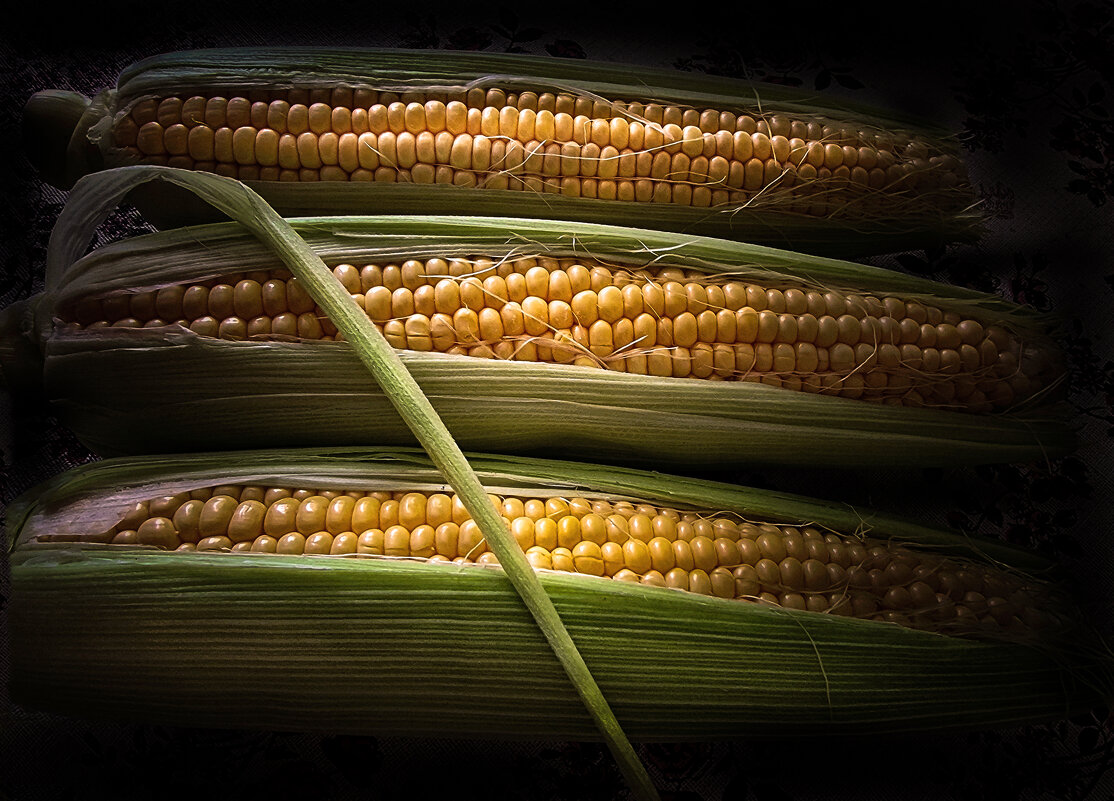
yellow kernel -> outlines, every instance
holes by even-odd
[[[300,501],[298,508],[295,514],[295,527],[297,531],[307,537],[318,532],[325,530],[326,517],[330,501],[331,500],[320,495],[312,495]]]
[[[605,572],[604,562],[600,544],[585,540],[576,544],[572,550],[573,563],[577,572],[598,576],[603,576]]]
[[[304,554],[329,554],[332,548],[334,537],[331,533],[322,531],[311,535],[306,540],[304,547]]]
[[[300,533],[296,531],[286,534],[278,539],[275,552],[279,554],[285,554],[300,555],[304,553],[306,541],[306,537]]]

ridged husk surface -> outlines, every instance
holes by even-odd
[[[325,729],[336,732],[566,738],[598,736],[547,645],[499,568],[426,564],[410,560],[162,552],[133,547],[62,544],[32,547],[35,534],[95,528],[136,498],[227,482],[352,487],[445,486],[426,457],[412,450],[332,450],[240,453],[233,467],[225,454],[109,460],[77,468],[26,495],[9,510],[12,568],[13,695],[22,703],[81,714],[182,725]],[[1108,665],[1080,626],[1067,639],[976,641],[824,614],[794,611],[591,577],[543,572],[539,577],[629,737],[642,740],[677,740],[826,733],[898,732],[1010,725],[1068,715],[1109,696]],[[1012,548],[931,531],[909,522],[793,496],[637,471],[526,459],[469,455],[484,486],[502,491],[535,488],[730,510],[770,519],[845,527],[856,520],[872,533],[1040,572],[1048,565]]]

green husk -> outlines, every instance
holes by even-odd
[[[13,695],[17,702],[73,713],[181,725],[246,726],[355,733],[587,739],[600,737],[500,568],[426,564],[409,560],[161,552],[128,546],[35,545],[33,535],[93,529],[134,500],[222,482],[345,488],[446,487],[439,471],[425,455],[412,449],[350,449],[243,452],[232,465],[223,453],[106,460],[76,468],[17,500],[9,513],[12,571]],[[591,577],[543,572],[538,576],[629,737],[641,742],[828,734],[868,734],[990,728],[1061,718],[1110,698],[1109,661],[1081,624],[1063,639],[974,641],[887,624],[794,611]],[[794,496],[686,478],[581,464],[470,454],[469,461],[486,489],[534,489],[728,510],[759,518],[845,527],[849,514],[870,524],[872,535],[922,543],[1032,572],[1055,573],[1049,564],[1017,549],[926,529],[915,523]]]
[[[87,147],[70,147],[70,176],[121,163],[108,131],[111,119],[145,97],[217,90],[225,95],[259,89],[344,85],[400,90],[444,90],[496,81],[571,90],[605,99],[643,96],[661,102],[743,109],[764,113],[815,113],[852,121],[857,128],[912,129],[928,134],[960,155],[952,135],[925,121],[815,92],[706,75],[599,62],[511,54],[327,48],[244,48],[174,52],[151,57],[124,70],[115,86],[90,101],[92,110],[75,131],[73,141]],[[324,184],[253,181],[250,185],[286,217],[326,214],[453,214],[539,217],[637,226],[743,240],[833,255],[860,255],[934,246],[956,241],[974,241],[981,223],[970,192],[959,196],[949,207],[907,211],[891,208],[889,216],[870,219],[815,218],[764,203],[714,210],[659,204],[601,201],[496,189],[469,190],[464,187],[346,182]],[[178,188],[150,185],[137,188],[130,198],[156,226],[170,227],[215,219],[210,208]],[[44,174],[57,174],[61,168],[42,158]]]
[[[322,261],[269,205],[242,183],[210,175],[173,170],[142,171],[111,175],[106,190],[93,196],[92,202],[78,204],[74,215],[85,222],[74,232],[61,225],[52,230],[47,276],[57,274],[51,259],[61,253],[81,252],[88,246],[97,225],[117,206],[130,183],[159,177],[189,189],[221,212],[235,218],[277,256],[288,269],[304,283],[307,292],[346,337],[363,366],[372,376],[450,486],[454,489],[497,556],[520,599],[557,658],[632,790],[640,798],[657,799],[657,792],[540,582],[502,520],[496,513],[462,451],[396,353]],[[85,187],[79,182],[72,195],[80,197]]]
[[[129,167],[96,174],[79,185],[58,222],[49,255],[46,293],[38,299],[31,337],[43,348],[46,396],[83,442],[102,454],[191,450],[199,446],[231,448],[371,442],[402,445],[416,442],[377,383],[356,366],[347,343],[236,342],[209,340],[179,329],[55,332],[52,319],[84,295],[145,288],[276,265],[275,256],[235,223],[205,225],[132,238],[81,257],[99,219],[90,212],[110,193],[123,193],[145,180],[188,180],[189,172],[153,167]],[[469,357],[403,351],[400,357],[461,446],[471,449],[648,465],[774,464],[803,465],[948,465],[1037,459],[1067,454],[1074,446],[1074,431],[1056,405],[985,416],[931,409],[898,408],[741,382],[664,379],[563,365],[481,360]],[[673,264],[764,279],[805,280],[829,288],[869,287],[869,292],[899,292],[995,320],[1040,344],[1048,320],[1002,298],[858,264],[716,239],[594,224],[523,219],[384,217],[294,219],[287,222],[327,263],[478,252],[497,257],[536,253],[595,256],[622,264]]]
[[[115,88],[122,104],[185,86],[197,92],[231,86],[251,89],[348,86],[400,91],[427,89],[447,91],[453,88],[501,78],[525,86],[546,86],[554,88],[583,88],[596,95],[619,94],[634,85],[654,101],[682,103],[690,99],[710,104],[725,97],[748,101],[748,105],[769,104],[767,110],[861,115],[865,123],[879,127],[896,124],[923,128],[939,136],[947,136],[946,130],[922,118],[864,104],[851,99],[800,88],[697,73],[585,59],[568,59],[531,54],[386,48],[246,47],[173,51],[146,58],[122,70]]]

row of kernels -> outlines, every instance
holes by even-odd
[[[556,194],[574,198],[663,203],[706,208],[747,204],[778,204],[783,210],[814,216],[867,216],[884,210],[900,192],[915,188],[922,173],[886,173],[876,167],[868,175],[858,167],[847,176],[823,168],[780,166],[774,159],[747,161],[745,171],[741,162],[733,162],[728,181],[722,183],[682,181],[675,178],[628,177],[604,178],[557,174],[542,175],[494,168],[486,172],[454,168],[448,165],[417,162],[410,168],[383,165],[370,169],[360,166],[348,172],[340,164],[288,167],[213,161],[197,161],[186,155],[154,155],[141,158],[143,163],[208,172],[245,181],[310,182],[326,181],[432,184],[523,191],[539,194]],[[853,193],[832,195],[829,190],[843,191],[855,186]],[[887,194],[874,194],[878,189],[887,189]]]
[[[462,281],[443,279],[434,286],[420,286],[412,291],[403,286],[393,291],[384,286],[372,287],[365,296],[363,307],[378,324],[412,315],[452,314],[465,309],[480,313],[484,308],[499,310],[513,302],[513,312],[533,318],[538,334],[548,328],[568,328],[575,324],[590,325],[598,320],[615,323],[627,317],[637,329],[642,315],[645,328],[668,323],[677,333],[671,338],[681,344],[698,341],[743,342],[810,342],[825,348],[837,343],[929,347],[945,350],[971,349],[962,360],[963,364],[995,361],[999,349],[977,321],[918,325],[910,318],[840,316],[780,313],[744,307],[735,312],[725,308],[712,309],[701,286],[699,293],[678,291],[667,284],[664,292],[655,284],[602,287],[599,292],[589,289],[574,293],[563,270],[545,274],[545,284],[507,277],[467,278]]]
[[[284,313],[273,317],[261,316],[247,320],[237,317],[232,317],[221,320],[208,315],[192,320],[163,320],[158,318],[142,321],[132,318],[124,318],[111,324],[100,322],[85,326],[89,331],[107,327],[118,328],[156,328],[174,324],[186,328],[200,336],[232,340],[267,339],[329,340],[340,338],[336,328],[326,317],[312,313],[295,314]]]
[[[696,341],[696,328],[673,328],[666,319],[642,326],[622,319],[614,327],[604,321],[553,330],[540,314],[525,316],[517,304],[507,303],[502,310],[485,309],[478,315],[464,308],[451,316],[414,314],[402,320],[392,319],[380,327],[393,348],[463,354],[475,357],[573,363],[647,375],[750,380],[807,391],[868,398],[879,392],[897,393],[919,404],[945,405],[955,400],[980,409],[1003,408],[1032,392],[1031,380],[999,362],[994,351],[981,363],[978,350],[964,344],[959,351],[861,343],[854,348],[841,342],[827,349],[802,341],[747,344]],[[343,338],[327,318],[314,313],[283,313],[272,318],[263,316],[251,319],[202,317],[191,321],[137,320],[129,317],[112,323],[114,327],[158,327],[174,322],[202,336],[235,340],[274,338],[330,340]],[[994,379],[1009,376],[1008,381],[975,379],[984,373]],[[88,329],[104,327],[106,323],[93,323]],[[864,367],[872,371],[858,375],[855,371]]]
[[[465,309],[452,316],[436,314],[431,318],[416,314],[402,320],[389,320],[381,329],[391,346],[423,352],[438,351],[480,358],[571,363],[645,375],[748,380],[786,388],[858,398],[898,395],[916,405],[949,405],[954,401],[978,410],[1007,407],[1032,392],[1031,380],[1015,373],[1006,381],[975,381],[987,364],[979,364],[975,350],[965,345],[960,352],[927,348],[838,344],[830,349],[818,348],[808,342],[740,344],[694,342],[690,345],[656,343],[668,340],[668,321],[661,321],[642,338],[627,320],[613,327],[604,321],[552,331],[538,321],[538,316],[526,318],[516,304],[508,304],[499,312],[485,308],[479,316]],[[208,316],[191,321],[137,320],[131,317],[115,322],[114,327],[159,327],[174,322],[202,336],[236,340],[271,338],[331,340],[342,338],[328,319],[312,313],[286,313],[273,317],[215,319]],[[93,323],[88,329],[104,327],[104,323]],[[864,366],[873,372],[855,373]],[[1001,364],[991,375],[1003,373]],[[908,374],[891,372],[907,368]],[[538,333],[523,332],[527,326]]]
[[[126,528],[140,518],[138,542],[167,547],[181,542],[204,543],[202,550],[261,540],[287,544],[278,551],[289,554],[297,543],[306,543],[323,534],[335,537],[369,527],[370,534],[359,539],[369,545],[359,552],[428,557],[435,552],[454,558],[482,548],[479,531],[455,498],[442,494],[407,493],[398,499],[350,494],[328,498],[321,495],[273,497],[270,506],[255,498],[237,502],[233,496],[218,491],[206,499],[159,498],[147,507],[141,504],[119,525]],[[580,505],[580,517],[561,511],[577,511],[577,502],[547,501],[548,515],[539,514],[540,500],[527,500],[535,517],[520,516],[509,520],[510,531],[525,552],[536,546],[551,551],[559,547],[594,555],[599,548],[609,576],[624,567],[643,574],[652,568],[665,573],[674,568],[712,570],[718,566],[773,564],[772,558],[797,561],[790,553],[832,556],[832,545],[814,536],[809,541],[813,548],[805,550],[791,541],[802,538],[793,530],[765,526],[754,540],[730,521],[678,520],[677,515],[662,511],[652,518],[640,511],[628,517],[600,506]],[[503,512],[513,514],[522,503],[519,499],[491,499]],[[846,558],[867,557],[856,544]],[[468,542],[467,547],[452,546],[461,536]],[[805,571],[817,559],[807,558]],[[716,533],[734,534],[742,538],[734,539]]]
[[[537,194],[548,194],[628,202],[652,202],[704,207],[746,203],[759,195],[761,188],[735,190],[714,184],[698,185],[646,178],[610,179],[569,176],[544,176],[512,173],[504,170],[479,173],[473,170],[459,170],[446,165],[417,163],[411,168],[384,166],[368,170],[362,166],[348,173],[340,165],[324,164],[318,168],[247,165],[213,161],[196,161],[187,156],[152,156],[142,159],[145,163],[213,173],[243,181],[314,182],[323,181],[432,184],[525,191]],[[824,209],[815,203],[800,210],[805,213],[826,214]]]
[[[238,521],[249,517],[248,511],[253,508],[268,508],[282,498],[296,497],[299,501],[317,494],[311,490],[290,490],[255,486],[221,485],[156,498],[136,503],[113,529],[115,533],[139,532],[146,524],[149,533],[159,532],[161,540],[171,531],[182,542],[193,543],[211,536],[227,536],[234,516],[239,513]],[[335,497],[345,493],[322,490],[328,497]],[[120,541],[135,540],[134,536],[124,536]],[[234,532],[243,530],[233,525]],[[160,541],[143,544],[161,544]]]
[[[929,167],[918,170],[899,163],[885,169],[841,166],[833,169],[755,156],[740,157],[738,146],[728,157],[715,152],[692,154],[663,150],[636,150],[605,145],[506,140],[478,134],[385,134],[326,133],[278,134],[270,129],[186,128],[180,124],[164,131],[152,122],[142,130],[137,146],[142,162],[218,173],[243,180],[363,180],[472,185],[485,176],[508,182],[503,188],[525,188],[606,198],[622,184],[632,182],[638,200],[651,200],[672,187],[673,193],[696,193],[695,204],[715,189],[744,191],[753,193],[777,183],[778,192],[796,185],[819,194],[829,182],[844,189],[874,190],[931,183],[937,172]],[[713,141],[709,137],[703,150],[712,150]]]
[[[333,271],[350,292],[365,292],[379,286],[392,290],[406,288],[412,291],[426,285],[435,285],[445,278],[463,279],[474,278],[484,282],[491,278],[499,278],[507,285],[506,295],[512,299],[522,299],[514,293],[544,295],[551,281],[567,281],[571,291],[596,290],[613,284],[617,286],[648,280],[651,275],[650,271],[640,270],[638,278],[629,270],[572,258],[524,257],[494,259],[482,256],[444,258],[408,259],[400,263],[368,264],[357,269],[351,265],[338,265]]]
[[[664,560],[648,564],[643,556],[633,559],[614,543],[581,542],[570,549],[561,545],[551,549],[537,544],[527,549],[527,558],[535,568],[582,573],[730,598],[756,600],[788,608],[862,617],[925,626],[956,620],[1004,625],[1023,625],[1017,616],[1026,610],[1029,624],[1040,624],[1041,616],[1031,611],[1032,598],[1015,591],[1013,601],[1002,597],[987,598],[969,590],[958,600],[934,591],[924,582],[912,582],[908,587],[895,585],[880,593],[850,590],[846,574],[837,565],[811,560],[802,563],[789,556],[770,573],[770,559],[761,560],[759,570],[748,564],[694,566],[691,560],[684,564]],[[487,563],[497,563],[492,554],[485,554]],[[630,540],[625,551],[632,549]]]
[[[132,119],[138,126],[150,121],[169,122],[180,119],[217,126],[225,124],[263,124],[275,104],[285,113],[293,106],[305,106],[307,116],[314,106],[351,111],[379,106],[393,109],[393,115],[405,119],[408,107],[421,105],[423,113],[436,119],[447,115],[447,104],[455,102],[474,108],[511,106],[519,110],[545,111],[597,118],[617,114],[658,124],[694,125],[709,132],[727,129],[829,141],[844,144],[856,141],[877,143],[882,149],[896,149],[914,157],[929,158],[929,146],[905,131],[853,130],[818,117],[809,120],[776,113],[766,117],[656,103],[599,100],[566,92],[520,91],[478,87],[458,92],[410,91],[406,92],[378,91],[369,88],[340,86],[315,88],[253,89],[244,94],[228,92],[212,96],[191,95],[140,100],[129,111]],[[316,108],[313,115],[321,117],[325,110]],[[446,106],[446,115],[442,115],[438,106]]]
[[[189,126],[179,123],[164,127],[158,122],[148,122],[137,131],[134,146],[144,156],[189,156],[193,161],[296,168],[338,164],[348,172],[385,166],[408,168],[419,162],[450,165],[462,170],[521,169],[541,174],[595,175],[595,168],[576,165],[581,161],[598,163],[601,177],[615,177],[624,173],[624,159],[644,161],[640,174],[663,178],[666,171],[686,171],[691,160],[693,171],[727,180],[731,163],[774,161],[784,167],[789,156],[790,143],[780,136],[771,140],[763,134],[742,134],[716,139],[695,129],[667,126],[662,132],[649,129],[632,144],[622,120],[596,121],[559,115],[546,126],[515,140],[516,130],[500,132],[498,123],[473,130],[344,132],[308,130],[285,132],[269,128]],[[583,142],[571,141],[577,124],[581,127]],[[622,138],[615,138],[616,125],[624,126]],[[670,156],[684,156],[684,162],[671,161]]]
[[[166,127],[180,123],[189,126],[270,128],[282,132],[372,131],[376,132],[467,131],[470,123],[479,131],[481,119],[493,132],[507,128],[521,116],[543,115],[604,120],[619,107],[569,95],[522,93],[511,101],[499,90],[474,90],[465,96],[449,100],[390,97],[376,98],[363,94],[360,103],[337,103],[335,97],[312,99],[293,95],[267,101],[242,97],[175,97],[138,102],[122,122],[120,137],[153,122]],[[663,124],[686,124],[700,121],[699,112],[672,107],[641,108],[648,120]],[[728,125],[742,129],[758,130],[752,117],[740,119],[730,115],[704,113],[705,125],[714,131]]]
[[[215,172],[247,180],[282,180],[282,173],[298,180],[332,180],[401,180],[403,175],[418,183],[455,183],[477,179],[489,173],[540,178],[598,178],[601,182],[641,178],[661,182],[681,182],[755,191],[786,174],[781,183],[790,186],[795,169],[772,158],[729,160],[719,155],[690,157],[683,153],[640,151],[588,145],[506,141],[481,135],[383,134],[277,134],[270,130],[193,128],[177,126],[166,131],[145,130],[138,147],[144,162]],[[823,176],[805,171],[800,178],[805,181],[821,180]],[[872,181],[884,185],[888,174],[876,169],[880,176]],[[869,176],[857,182],[865,186],[872,183]],[[554,183],[554,187],[564,192],[567,185]],[[897,173],[890,180],[903,177]]]
[[[333,98],[311,98],[293,94],[268,100],[236,96],[231,98],[194,96],[144,100],[134,105],[126,116],[117,120],[117,138],[125,143],[133,133],[152,123],[165,127],[181,124],[189,127],[270,128],[280,133],[371,132],[479,132],[483,130],[510,135],[519,129],[519,118],[541,118],[541,127],[568,124],[574,119],[605,119],[616,107],[569,95],[554,96],[547,93],[540,96],[540,107],[505,101],[507,96],[497,91],[485,93],[480,89],[452,99],[414,95],[404,99],[398,96],[373,97],[366,94],[351,99],[358,102],[339,103]],[[678,108],[671,109],[664,115],[650,108],[650,116],[680,122],[684,113]],[[717,115],[716,121],[736,123],[736,115]],[[756,123],[751,119],[741,125],[756,130]],[[513,100],[528,100],[532,93],[524,93]]]
[[[685,312],[675,320],[657,320],[645,312],[633,321],[624,318],[613,323],[597,319],[584,326],[569,305],[558,301],[549,303],[507,303],[498,311],[489,307],[477,313],[464,308],[453,314],[408,314],[401,319],[385,319],[384,332],[395,346],[417,350],[445,350],[458,343],[530,338],[540,345],[548,339],[606,357],[612,354],[674,356],[681,358],[687,350],[692,358],[723,374],[760,372],[845,373],[861,367],[906,368],[916,374],[909,379],[927,380],[927,374],[953,375],[972,374],[991,367],[999,378],[1016,372],[1016,361],[1003,360],[988,342],[978,349],[965,344],[956,349],[923,348],[916,344],[834,342],[829,349],[811,341],[785,316],[763,336],[740,335],[731,320],[706,312],[700,320]]]
[[[395,348],[423,351],[459,352],[459,347],[482,342],[490,347],[480,353],[488,358],[500,358],[499,342],[511,342],[517,358],[546,361],[572,361],[577,353],[592,354],[602,360],[595,365],[655,375],[717,375],[723,378],[767,375],[815,377],[814,391],[822,391],[826,378],[851,378],[857,369],[880,370],[859,376],[852,384],[861,388],[935,388],[961,397],[980,389],[975,379],[946,389],[942,379],[952,376],[978,376],[998,364],[996,351],[981,355],[979,350],[966,345],[957,350],[860,343],[854,347],[840,342],[827,349],[805,341],[776,338],[773,342],[728,344],[713,330],[705,334],[682,318],[679,326],[644,315],[634,321],[622,320],[613,325],[600,319],[587,326],[577,324],[568,308],[547,311],[561,313],[559,318],[541,308],[528,316],[518,304],[508,303],[499,311],[484,309],[478,314],[464,308],[453,315],[435,314],[431,317],[417,314],[383,323],[383,333]],[[982,389],[996,395],[999,387],[1009,387],[1011,397],[1018,389],[995,381]],[[985,375],[1001,378],[1003,364]]]
[[[232,280],[215,280],[166,286],[157,290],[137,292],[82,300],[75,305],[74,319],[83,325],[99,320],[111,321],[131,317],[141,320],[157,318],[166,320],[193,319],[203,316],[212,316],[221,319],[233,316],[249,318],[266,314],[271,316],[284,312],[304,313],[315,311],[316,305],[297,279],[276,277],[267,271],[256,271],[247,276],[237,276]]]
[[[672,317],[684,310],[693,312],[748,309],[815,317],[822,332],[831,328],[841,318],[869,320],[881,333],[895,326],[904,342],[914,342],[913,324],[920,340],[930,336],[924,326],[937,329],[936,337],[949,348],[963,343],[977,345],[988,335],[1001,347],[1008,343],[1008,334],[997,326],[985,329],[975,320],[913,301],[792,288],[767,287],[733,281],[717,284],[672,274],[669,268],[632,275],[626,270],[556,259],[521,259],[493,264],[490,259],[409,259],[400,264],[354,266],[342,263],[333,270],[338,279],[352,294],[365,294],[374,288],[415,290],[453,277],[459,284],[471,277],[473,295],[521,301],[528,296],[570,302],[577,293],[615,287],[623,292],[624,313],[629,317],[643,310]],[[258,313],[303,312],[313,310],[312,301],[296,280],[259,271],[231,282],[217,280],[185,287],[172,285],[157,291],[114,296],[91,302],[84,312],[78,307],[78,322],[91,321],[98,314],[119,318],[127,316],[172,318],[204,315],[251,317]],[[465,291],[463,302],[477,309],[480,303],[468,303],[469,295]]]
[[[538,266],[504,275],[468,276],[468,261],[435,259],[426,264],[414,259],[399,265],[338,266],[333,272],[350,293],[365,295],[365,306],[387,316],[387,297],[397,298],[391,316],[410,314],[410,306],[423,313],[455,311],[462,304],[476,311],[486,304],[497,308],[509,299],[520,303],[529,296],[574,304],[578,317],[599,316],[612,321],[621,316],[633,317],[644,311],[660,316],[674,317],[686,310],[695,316],[704,312],[736,311],[760,316],[743,327],[745,332],[756,327],[755,336],[789,324],[781,315],[796,316],[799,329],[811,338],[852,343],[865,339],[955,347],[962,343],[977,345],[985,338],[979,322],[937,312],[935,325],[925,311],[923,324],[897,310],[879,317],[835,293],[757,287],[730,282],[722,286],[694,281],[622,278],[627,273],[575,264],[566,269]],[[181,318],[274,315],[288,311],[301,313],[315,310],[314,302],[295,278],[272,278],[256,272],[254,277],[235,282],[167,286],[159,290],[83,301],[76,306],[75,319],[80,323],[127,317],[173,319]],[[886,312],[902,303],[887,297]],[[397,290],[421,294],[414,300]]]
[[[639,540],[631,539],[622,547],[609,540],[601,545],[588,539],[550,547],[536,543],[525,548],[528,561],[537,569],[552,569],[667,586],[727,598],[755,599],[786,607],[898,621],[889,611],[935,620],[969,619],[1008,625],[1032,603],[1020,585],[1006,586],[1002,594],[990,596],[966,588],[984,580],[976,574],[954,580],[951,594],[937,592],[925,581],[909,580],[880,587],[857,582],[835,564],[823,565],[813,558],[803,563],[788,555],[777,567],[766,557],[756,566],[704,559],[702,565],[691,558],[669,558],[661,536],[650,541],[656,560],[647,561]],[[261,535],[250,541],[211,536],[196,543],[196,550],[226,550],[286,554],[377,555],[459,562],[498,563],[470,520],[461,525],[447,521],[436,528],[424,523],[411,529],[397,524],[386,529],[371,529],[362,533],[319,531],[308,535],[298,531],[279,536]]]
[[[420,525],[463,524],[471,517],[456,494],[417,491],[369,492],[231,485],[220,485],[136,502],[121,519],[116,529],[135,529],[152,517],[172,519],[179,531],[191,538],[230,533],[238,542],[259,533],[278,534],[296,530],[306,535],[322,529],[335,534],[343,531],[402,526],[413,528]],[[638,531],[639,521],[654,518],[653,531],[670,531],[680,516],[676,511],[645,504],[576,497],[527,498],[488,496],[494,508],[509,519],[519,517],[533,521],[609,517],[619,521],[636,520],[632,530]]]
[[[509,282],[507,291],[494,293],[520,302],[526,294],[569,301],[574,294],[589,289],[596,291],[613,284],[626,292],[629,283],[644,292],[646,307],[661,313],[669,306],[672,314],[685,308],[695,313],[711,308],[736,311],[748,306],[756,311],[786,312],[794,315],[874,317],[934,326],[945,325],[959,328],[962,340],[975,345],[983,333],[977,322],[917,301],[906,301],[899,298],[850,295],[797,288],[768,287],[711,277],[692,270],[686,272],[673,268],[632,271],[567,259],[525,258],[492,263],[490,259],[450,259],[408,260],[401,265],[367,265],[357,270],[349,264],[336,268],[346,276],[341,279],[350,292],[365,291],[380,285],[392,290],[402,287],[412,290],[447,277],[498,277],[508,281],[515,273],[525,276],[526,282],[517,295]],[[994,336],[1009,338],[1000,327]],[[356,272],[362,281],[357,289]]]
[[[1032,594],[1019,579],[840,535],[826,534],[815,528],[746,523],[732,517],[699,515],[630,502],[555,498],[545,499],[489,496],[533,566],[671,586],[724,597],[750,598],[794,608],[897,620],[896,614],[936,621],[958,619],[1016,625],[1021,615],[1033,626],[1044,618],[1031,610]],[[393,492],[368,493],[247,487],[231,485],[158,498],[136,504],[114,529],[113,543],[135,542],[167,548],[268,552],[284,554],[363,554],[498,563],[458,499],[445,493]]]

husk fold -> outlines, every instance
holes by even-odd
[[[70,147],[68,174],[74,177],[115,162],[109,123],[138,100],[162,94],[342,85],[397,90],[448,90],[497,82],[575,92],[599,98],[645,97],[660,102],[756,110],[762,113],[818,113],[851,120],[862,128],[905,128],[924,132],[959,154],[950,134],[925,121],[815,92],[706,75],[599,62],[508,54],[351,48],[234,48],[166,53],[141,61],[121,72],[117,85],[94,99],[74,138],[88,149]],[[712,210],[671,205],[606,201],[497,189],[476,190],[450,186],[330,182],[324,184],[251,181],[252,187],[287,217],[327,214],[477,214],[493,216],[525,216],[631,225],[735,239],[834,255],[864,255],[974,240],[981,222],[972,197],[955,208],[904,214],[893,208],[888,218],[864,219],[820,218],[779,209],[776,204],[755,204]],[[209,207],[172,185],[138,186],[130,198],[156,226],[171,227],[215,219]],[[61,169],[47,160],[43,174],[56,175]]]
[[[246,726],[356,733],[594,739],[599,736],[500,568],[426,564],[410,560],[159,552],[144,548],[31,543],[34,535],[94,529],[134,499],[231,481],[365,489],[385,486],[446,488],[440,471],[415,449],[349,449],[246,452],[232,466],[224,453],[115,459],[84,465],[42,485],[13,504],[9,518],[13,583],[13,694],[20,703],[86,714],[180,725]],[[788,610],[585,576],[544,572],[539,577],[629,737],[644,741],[947,730],[1015,725],[1066,716],[1109,697],[1108,663],[1100,650],[1076,631],[1073,642],[976,641],[905,629],[901,626]],[[779,520],[844,525],[849,512],[838,505],[730,485],[588,465],[471,454],[469,460],[486,489],[579,493],[718,508]],[[875,535],[920,542],[1039,571],[1042,563],[1024,552],[925,529],[917,524],[856,510]]]
[[[214,224],[136,237],[80,257],[99,219],[91,211],[108,196],[169,175],[187,187],[195,174],[158,167],[127,167],[85,178],[59,219],[48,255],[47,287],[36,308],[35,336],[44,354],[44,383],[48,397],[84,443],[103,454],[296,445],[341,445],[357,441],[412,445],[415,439],[377,383],[355,365],[351,344],[340,342],[237,342],[206,339],[176,327],[136,331],[54,331],[54,318],[84,295],[146,288],[275,265],[275,256],[236,223]],[[937,465],[1025,460],[1063,455],[1074,446],[1073,431],[1055,406],[985,416],[930,409],[896,408],[748,383],[656,378],[565,365],[483,360],[461,356],[403,351],[400,357],[457,440],[468,449],[654,465],[667,458],[672,464]],[[288,220],[293,231],[326,262],[478,252],[496,257],[538,253],[590,256],[622,264],[668,264],[775,280],[804,280],[823,287],[899,292],[996,320],[1040,343],[1045,319],[1000,298],[863,265],[709,238],[593,224],[524,219],[385,216]]]

